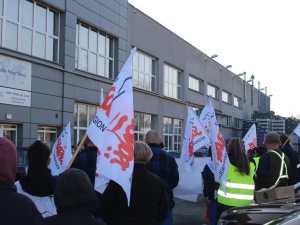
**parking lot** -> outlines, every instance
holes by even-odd
[[[192,202],[183,200],[176,198],[175,199],[175,208],[173,209],[174,221],[174,225],[210,225],[210,224],[209,220],[205,220],[206,206],[206,204],[204,200],[203,195],[199,195],[198,198],[197,202]]]

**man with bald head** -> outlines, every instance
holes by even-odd
[[[178,185],[179,179],[178,165],[177,164],[174,157],[169,153],[161,149],[160,145],[162,141],[161,137],[156,130],[151,130],[147,132],[145,137],[145,141],[150,147],[153,153],[153,156],[150,161],[146,164],[146,168],[153,173],[158,176],[163,180],[166,191],[168,197],[168,201],[169,211],[167,217],[164,221],[159,224],[161,225],[173,225],[173,214],[172,210],[175,205],[173,198],[173,189]]]
[[[255,190],[259,190],[263,188],[269,188],[275,184],[277,184],[277,187],[281,187],[290,185],[291,183],[289,178],[291,177],[290,163],[288,157],[279,149],[281,144],[280,137],[277,132],[268,132],[265,138],[265,145],[268,151],[261,156],[259,162],[256,174],[255,186]]]
[[[13,143],[10,140],[0,136],[0,213],[0,224],[21,225],[40,225],[45,224],[45,222],[41,214],[40,214],[32,200],[26,196],[18,193],[15,185],[14,187],[18,164],[18,157],[17,150]]]

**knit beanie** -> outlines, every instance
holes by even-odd
[[[17,173],[18,159],[17,150],[15,146],[10,140],[6,138],[0,137],[0,182],[3,182],[13,184],[15,183],[16,173]]]

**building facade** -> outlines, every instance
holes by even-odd
[[[132,62],[134,93],[134,102],[135,122],[134,126],[135,140],[143,140],[145,133],[150,129],[157,129],[164,139],[166,149],[180,150],[187,114],[187,105],[192,106],[199,115],[206,103],[208,95],[212,95],[217,116],[224,137],[242,135],[242,120],[251,118],[254,111],[270,111],[270,98],[265,94],[254,87],[254,79],[247,81],[247,74],[237,75],[169,30],[124,0],[41,0],[37,1],[19,0],[0,0],[0,135],[10,138],[18,148],[27,147],[40,136],[42,141],[47,142],[52,146],[67,123],[71,120],[72,142],[75,146],[84,134],[100,104],[100,89],[106,94],[117,76],[128,56],[132,47],[138,47]]]

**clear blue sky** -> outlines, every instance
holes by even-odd
[[[258,88],[258,80],[261,88],[267,87],[267,95],[272,94],[271,101],[271,110],[275,111],[276,115],[288,117],[292,116],[300,118],[300,102],[298,101],[300,94],[300,62],[299,58],[300,52],[300,0],[254,0],[248,1],[236,0],[128,0],[128,2],[191,44],[207,55],[219,54],[219,57],[214,59],[224,66],[228,65],[232,65],[231,71],[236,74],[246,72],[248,81],[253,73],[255,77],[255,87]]]

